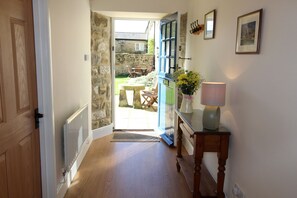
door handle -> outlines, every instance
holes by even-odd
[[[39,122],[40,124],[39,119],[44,117],[44,115],[38,112],[38,108],[37,107],[34,111],[35,123],[35,129],[39,128]]]

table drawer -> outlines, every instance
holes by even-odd
[[[192,145],[194,145],[194,133],[186,124],[182,123],[181,122],[180,127],[183,132],[183,133],[187,140],[189,140]]]

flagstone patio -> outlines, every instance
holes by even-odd
[[[133,91],[127,90],[126,92],[128,104],[128,105],[132,107],[119,107],[119,95],[115,95],[115,129],[139,129],[137,130],[146,129],[156,129],[157,127],[158,120],[157,119],[158,115],[157,111],[153,111],[155,110],[151,108],[145,109],[137,109],[133,108]],[[157,105],[155,104],[154,108],[157,109]],[[141,98],[141,102],[143,102],[143,98]]]

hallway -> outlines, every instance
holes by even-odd
[[[94,141],[86,155],[65,197],[68,198],[74,198],[78,197],[83,198],[95,197],[106,198],[182,198],[190,198],[191,194],[186,182],[182,174],[176,171],[176,163],[175,158],[176,152],[176,148],[170,148],[163,142],[152,142],[146,143],[132,142],[110,142],[112,135],[110,135]]]

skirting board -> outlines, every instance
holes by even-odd
[[[69,186],[70,186],[71,182],[73,179],[84,157],[90,146],[92,141],[99,138],[103,137],[107,135],[112,134],[113,128],[113,124],[107,126],[96,129],[92,131],[92,135],[87,138],[82,148],[82,150],[80,154],[78,155],[77,159],[74,163],[69,172],[66,173],[65,178],[65,182],[58,186],[57,191],[57,198],[63,198],[65,195]]]
[[[70,170],[70,171],[65,174],[64,178],[64,182],[57,186],[57,198],[63,198],[65,195],[69,186],[70,186],[71,182],[76,174],[79,167],[87,152],[92,142],[92,137],[90,134],[89,136],[85,141],[82,147],[81,151],[73,165]]]
[[[110,125],[99,128],[92,131],[93,135],[93,140],[95,140],[111,134],[112,134],[113,130],[113,124],[110,124]]]

